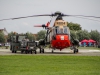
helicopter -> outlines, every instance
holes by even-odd
[[[45,25],[46,24],[38,25],[33,26],[36,27],[42,27],[46,29],[45,39],[44,37],[44,39],[40,39],[39,41],[40,53],[43,52],[44,54],[44,47],[46,44],[50,44],[50,46],[52,49],[52,53],[53,53],[55,49],[60,49],[60,51],[65,48],[71,47],[70,48],[74,51],[72,52],[77,53],[79,52],[78,48],[79,46],[79,42],[76,38],[75,40],[74,37],[70,34],[70,30],[67,25],[67,21],[63,20],[63,17],[67,16],[80,17],[89,17],[96,18],[100,18],[100,17],[92,16],[77,15],[67,15],[57,11],[58,12],[56,12],[52,14],[35,15],[22,17],[13,18],[5,19],[0,20],[0,21],[7,20],[11,20],[25,18],[31,17],[46,16],[50,16],[53,18]]]
[[[34,27],[42,27],[46,29],[46,31],[45,38],[39,41],[40,46],[41,45],[50,44],[50,48],[52,48],[52,53],[53,53],[55,49],[60,49],[60,51],[65,48],[71,47],[72,50],[74,50],[74,53],[78,53],[78,51],[79,41],[73,38],[70,33],[69,27],[67,25],[67,21],[64,21],[62,17],[65,16],[60,12],[55,12],[55,13],[51,15],[53,16],[51,21],[50,19],[50,22],[47,22],[46,26],[45,24],[39,25],[34,25]],[[43,52],[44,54],[44,48],[42,47],[40,47],[40,53]],[[72,42],[71,40],[72,37]],[[50,27],[51,26],[53,27]]]

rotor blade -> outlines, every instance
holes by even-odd
[[[0,21],[7,20],[11,20],[24,18],[34,17],[45,16],[53,16],[49,14],[44,14],[42,15],[35,15],[22,17],[11,18],[5,19],[1,19]]]
[[[62,16],[70,16],[77,17],[75,16],[79,17],[77,16],[82,17],[87,17],[96,18],[100,18],[100,17],[95,16],[91,16],[79,15],[67,15],[63,14]]]
[[[100,22],[100,20],[92,19],[87,17],[83,17],[75,16],[75,18],[87,19],[88,20],[96,21]]]

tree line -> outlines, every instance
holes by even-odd
[[[78,41],[82,41],[84,39],[88,39],[86,40],[92,39],[96,41],[100,41],[100,32],[99,32],[96,30],[92,30],[89,32],[86,30],[73,31],[71,29],[71,34],[74,38],[80,40]]]

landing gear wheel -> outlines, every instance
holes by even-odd
[[[74,49],[74,53],[78,53],[78,49]]]
[[[35,54],[37,54],[37,51],[35,49]]]
[[[74,53],[76,53],[75,49],[74,48]]]
[[[44,49],[40,48],[40,53],[44,53]]]

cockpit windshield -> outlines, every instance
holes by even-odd
[[[59,28],[58,26],[56,27],[55,28],[55,33],[58,34],[68,34],[68,31],[67,26],[63,26],[63,28]]]

